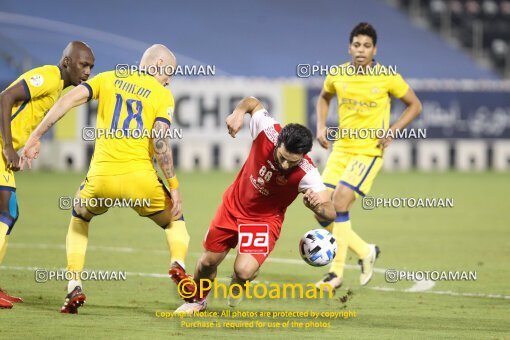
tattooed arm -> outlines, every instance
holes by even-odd
[[[37,158],[40,148],[40,138],[61,118],[71,109],[86,102],[89,96],[89,90],[84,86],[77,86],[58,100],[48,112],[44,118],[34,131],[33,131],[24,147],[20,168],[23,169],[24,163],[26,160],[30,169],[31,167],[31,160]]]
[[[172,210],[172,216],[177,217],[181,215],[182,211],[182,203],[178,187],[179,186],[174,168],[172,151],[169,138],[162,137],[160,138],[153,139],[153,145],[157,161],[169,185],[173,203]],[[157,120],[153,127],[155,136],[165,136],[167,131],[170,127],[168,123]]]

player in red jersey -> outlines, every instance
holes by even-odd
[[[232,282],[244,287],[245,281],[252,280],[257,276],[260,267],[272,250],[279,236],[286,209],[300,193],[304,193],[304,204],[316,214],[327,220],[334,220],[336,216],[334,207],[317,169],[306,154],[311,150],[313,138],[309,129],[299,124],[289,124],[283,127],[269,115],[260,102],[255,97],[247,97],[240,102],[232,114],[227,117],[226,121],[229,133],[234,138],[243,125],[243,120],[246,113],[251,114],[250,129],[253,143],[248,157],[234,182],[224,193],[223,200],[212,221],[203,243],[205,250],[197,265],[194,277],[196,284],[202,279],[213,280],[216,276],[217,268],[231,249],[237,246],[239,238],[239,225],[267,225],[266,243],[268,251],[264,254],[238,253],[235,261]],[[175,311],[189,313],[206,309],[206,291],[202,292],[198,289],[196,294]],[[229,305],[236,306],[241,300],[229,298]]]

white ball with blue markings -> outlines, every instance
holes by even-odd
[[[307,232],[300,241],[299,248],[300,255],[306,263],[316,267],[328,265],[333,260],[336,255],[337,245],[335,238],[331,233],[324,229],[315,229]]]

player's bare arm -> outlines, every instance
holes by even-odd
[[[407,126],[420,114],[422,110],[422,106],[421,102],[413,90],[410,87],[406,94],[400,99],[406,106],[406,108],[400,117],[390,128],[394,132],[403,129]],[[385,148],[392,142],[392,138],[389,135],[388,137],[380,139],[378,143],[380,147]]]
[[[319,192],[315,192],[311,189],[307,189],[304,193],[303,200],[305,206],[314,212],[318,218],[322,220],[331,221],[335,220],[336,212],[332,201],[330,192],[328,190],[324,190]]]
[[[264,108],[261,102],[257,98],[249,96],[241,100],[232,113],[226,118],[226,122],[228,130],[230,135],[234,138],[238,131],[242,128],[243,124],[244,115],[248,112],[251,116],[255,112]]]
[[[26,160],[30,169],[31,167],[31,160],[37,158],[40,148],[40,138],[60,119],[71,109],[84,103],[87,101],[89,94],[88,89],[83,86],[77,86],[62,97],[61,97],[49,111],[45,117],[30,136],[24,148],[20,165],[21,171],[23,168]]]
[[[330,102],[334,95],[333,93],[330,93],[322,89],[318,100],[316,105],[317,121],[317,129],[316,133],[318,141],[323,148],[328,149],[330,144],[326,137],[326,128],[327,130],[326,124],[327,116],[329,109]]]
[[[174,168],[172,151],[169,138],[162,137],[153,140],[153,144],[157,161],[166,179],[170,186],[170,191],[173,203],[172,210],[172,217],[180,216],[182,211],[182,202],[178,188],[178,184]],[[158,120],[154,124],[155,135],[160,136],[164,136],[167,134],[164,132],[170,128],[169,124]]]
[[[1,127],[1,131],[4,143],[3,148],[3,154],[6,160],[6,164],[8,168],[14,171],[18,171],[19,169],[20,158],[14,148],[12,143],[11,120],[12,107],[17,103],[27,99],[25,90],[22,82],[19,82],[1,93],[0,94],[0,105],[1,115],[0,119]]]

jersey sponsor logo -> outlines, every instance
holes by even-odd
[[[376,102],[374,101],[366,101],[349,98],[343,97],[345,98],[342,98],[340,106],[341,105],[349,105],[354,107],[373,108],[378,106]]]
[[[269,226],[266,224],[239,224],[238,227],[239,251],[240,254],[267,254],[269,251]]]
[[[44,79],[42,75],[38,74],[31,76],[29,80],[30,84],[36,87],[40,87],[44,82]]]
[[[250,180],[252,184],[261,194],[265,196],[269,196],[269,192],[264,186],[264,180],[260,177],[259,176],[256,180],[253,175],[250,175]],[[259,180],[261,180],[262,184],[259,183]]]
[[[272,170],[277,171],[277,169],[270,160],[267,160],[268,165],[270,166]]]

